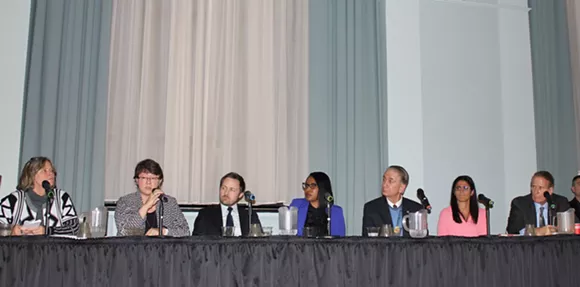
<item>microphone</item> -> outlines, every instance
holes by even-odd
[[[489,198],[488,198],[483,194],[479,194],[478,197],[478,201],[483,204],[486,208],[493,208],[494,204],[494,201]]]
[[[255,195],[250,191],[248,190],[244,192],[244,197],[246,201],[251,202],[255,201]]]
[[[324,195],[324,200],[325,198],[326,202],[331,203],[333,203],[334,199],[331,193],[327,192]]]
[[[429,213],[431,213],[431,206],[426,196],[425,195],[424,190],[421,188],[420,187],[417,191],[417,196],[423,206],[427,211]]]
[[[168,202],[168,199],[166,195],[164,194],[163,194],[159,196],[159,200],[165,203]],[[156,190],[159,190],[159,188],[153,188],[152,191],[153,194]]]
[[[548,205],[550,209],[554,210],[556,209],[556,205],[553,202],[552,195],[547,191],[546,190],[543,194],[546,199],[548,203]]]
[[[54,197],[54,193],[49,182],[50,181],[45,180],[42,182],[42,186],[45,190],[48,198],[51,199]]]
[[[46,208],[44,208],[44,218],[45,234],[46,236],[50,235],[50,226],[49,222],[51,205],[52,200],[54,197],[54,192],[51,186],[49,181],[45,180],[42,182],[42,186],[45,190],[47,197]]]

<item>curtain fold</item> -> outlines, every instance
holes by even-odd
[[[386,35],[385,2],[381,0],[324,0],[310,2],[310,59],[309,66],[310,72],[309,149],[310,153],[309,162],[312,171],[319,170],[326,172],[331,178],[336,204],[341,205],[344,211],[348,234],[360,234],[362,223],[362,210],[365,202],[380,196],[382,175],[387,166],[388,147],[387,141],[386,48]]]
[[[575,116],[576,140],[576,162],[578,167],[577,174],[580,175],[580,3],[575,0],[566,0],[567,23],[570,49],[570,54],[572,75],[573,99]]]
[[[105,139],[109,37],[111,13],[111,0],[87,1],[70,1],[60,0],[42,1],[32,0],[32,5],[28,63],[22,129],[20,168],[32,157],[41,155],[51,158],[58,171],[57,185],[71,194],[78,213],[103,204]]]
[[[133,173],[136,162],[149,157],[159,162],[164,170],[164,190],[182,203],[209,203],[218,201],[219,178],[230,171],[236,171],[246,179],[246,186],[256,194],[258,202],[288,201],[300,194],[300,183],[307,169],[308,88],[308,2],[304,0],[280,1],[259,0],[243,1],[186,1],[182,0],[162,1],[114,1],[113,10],[107,140],[106,173],[106,199],[114,200],[134,190]]]
[[[577,124],[574,106],[571,59],[569,41],[566,5],[566,1],[553,1],[529,0],[530,12],[530,34],[534,88],[534,110],[536,130],[536,142],[538,169],[550,171],[554,175],[556,184],[556,192],[566,196],[570,196],[569,187],[573,176],[577,174],[579,165],[578,161]]]

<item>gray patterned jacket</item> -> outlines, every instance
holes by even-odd
[[[143,205],[139,191],[135,192],[124,196],[117,201],[115,215],[114,214],[117,230],[117,236],[123,236],[127,235],[127,229],[142,229],[145,234],[145,221],[147,220],[139,215],[139,210]],[[189,226],[175,198],[170,196],[166,195],[168,201],[164,203],[164,214],[163,223],[164,227],[168,229],[168,235],[178,237],[190,235]],[[157,210],[159,210],[159,202],[157,205]]]

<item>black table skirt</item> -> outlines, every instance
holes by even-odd
[[[423,239],[384,238],[365,238],[355,237],[328,239],[308,239],[291,237],[247,238],[193,237],[185,238],[112,238],[88,240],[76,240],[59,238],[25,237],[0,238],[0,286],[243,286],[487,286],[580,286],[580,236],[556,236],[550,237],[475,238],[434,237]]]

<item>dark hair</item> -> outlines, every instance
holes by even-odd
[[[392,169],[397,171],[401,177],[401,182],[405,185],[407,186],[409,182],[409,175],[407,171],[401,166],[396,165],[392,165],[387,168],[387,170]]]
[[[580,175],[576,175],[572,180],[572,186],[574,186],[576,180],[580,179]]]
[[[479,207],[478,205],[476,188],[473,180],[470,176],[466,175],[461,175],[456,178],[453,182],[451,189],[451,196],[450,205],[452,210],[453,220],[457,223],[462,223],[461,216],[457,202],[457,199],[454,192],[455,190],[455,185],[460,181],[465,181],[470,187],[473,193],[470,197],[470,201],[469,205],[471,218],[472,218],[474,223],[478,222]]]
[[[548,181],[551,184],[547,187],[552,187],[555,185],[555,181],[553,176],[552,176],[550,172],[546,171],[539,171],[533,174],[532,180],[533,182],[533,178],[537,177],[541,177]]]
[[[325,196],[324,197],[325,193],[329,193],[332,196],[334,196],[332,191],[331,182],[329,177],[326,173],[318,171],[317,172],[313,172],[309,174],[309,177],[311,177],[315,180],[319,190],[318,193],[318,199],[320,206],[325,206],[327,203]]]
[[[136,165],[133,179],[137,179],[141,173],[150,173],[159,176],[159,181],[160,179],[159,186],[161,187],[163,183],[163,172],[161,166],[155,161],[151,159],[146,159],[141,161]]]
[[[223,176],[220,180],[220,189],[222,185],[224,180],[227,178],[229,178],[234,179],[239,181],[240,188],[240,192],[245,192],[245,186],[246,188],[245,182],[243,178],[240,174],[234,172],[230,172]]]

